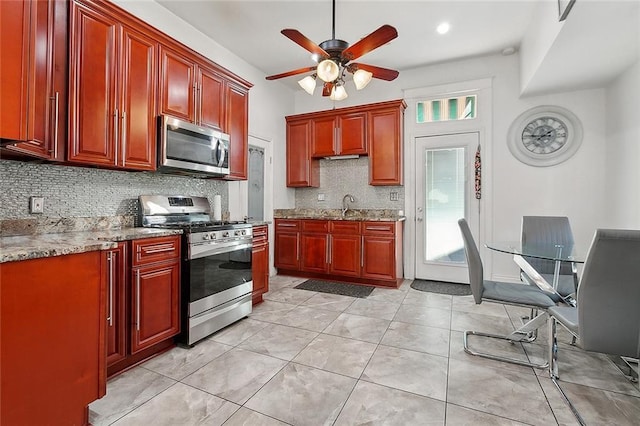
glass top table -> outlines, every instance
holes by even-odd
[[[522,244],[519,240],[510,242],[488,242],[484,245],[491,250],[514,255],[514,261],[541,290],[548,293],[554,294],[566,303],[572,306],[576,306],[576,302],[574,298],[570,296],[562,296],[557,292],[561,262],[569,262],[573,264],[580,263],[584,263],[586,256],[573,246],[555,244],[543,245]],[[526,258],[534,258],[550,260],[555,263],[553,278],[552,283],[549,283],[531,264],[527,262]]]
[[[484,245],[491,250],[510,254],[561,262],[585,263],[585,255],[575,248],[575,246],[559,245],[535,245],[527,244],[523,245],[518,241],[513,241],[509,242],[489,242]]]

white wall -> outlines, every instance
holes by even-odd
[[[640,97],[640,62],[638,62],[608,86],[606,92],[606,155],[605,198],[604,203],[606,207],[605,215],[601,224],[602,227],[640,229],[640,123],[637,104]]]

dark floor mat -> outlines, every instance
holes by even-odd
[[[466,284],[443,282],[439,281],[421,280],[418,279],[413,281],[410,286],[415,289],[420,291],[437,293],[441,294],[458,295],[472,295],[470,285]]]
[[[310,279],[294,287],[293,288],[326,293],[362,298],[365,298],[372,292],[375,287],[363,285],[352,284],[332,281],[316,280]]]

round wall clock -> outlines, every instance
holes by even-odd
[[[582,141],[582,125],[577,116],[564,108],[556,106],[540,106],[528,110],[518,116],[510,126],[508,136],[508,146],[512,154],[523,163],[538,167],[555,165],[567,160],[577,151]]]

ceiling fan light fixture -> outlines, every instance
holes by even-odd
[[[372,79],[373,73],[362,69],[358,69],[353,75],[353,79],[357,90],[360,90],[367,86]]]
[[[316,87],[316,80],[315,75],[313,76],[307,76],[304,78],[298,81],[298,83],[309,95],[313,95]]]
[[[343,85],[335,85],[332,90],[330,95],[330,99],[336,101],[345,100],[348,96],[348,95]]]
[[[336,80],[339,76],[340,70],[338,66],[334,60],[330,59],[325,59],[318,64],[317,69],[317,76],[325,82],[332,82]]]

